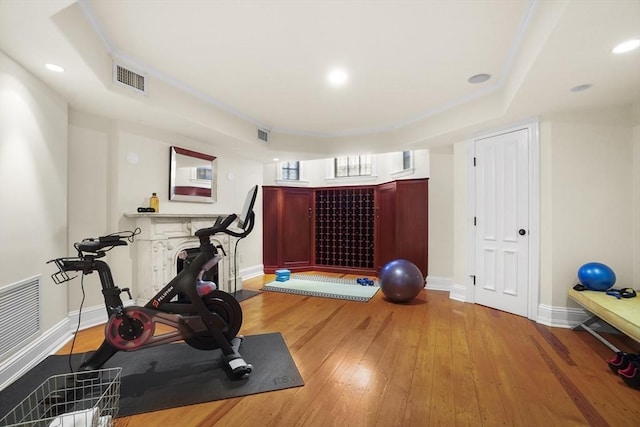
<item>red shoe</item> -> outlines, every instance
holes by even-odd
[[[637,361],[640,360],[640,356],[637,354],[632,354],[624,352],[616,352],[615,356],[607,361],[609,367],[613,373],[618,374],[620,370],[624,370],[628,368],[629,364],[633,361]]]
[[[632,361],[625,370],[618,370],[618,374],[627,385],[631,387],[640,389],[640,362],[636,361]]]

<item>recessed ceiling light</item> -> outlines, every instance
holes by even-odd
[[[348,80],[348,76],[347,72],[343,69],[332,69],[327,76],[327,79],[330,84],[334,86],[342,86],[346,84]]]
[[[624,42],[618,45],[612,49],[612,52],[616,54],[624,53],[640,47],[640,39],[635,39]]]
[[[51,71],[58,72],[64,72],[64,68],[58,65],[49,63],[44,66]]]
[[[593,86],[590,84],[584,84],[573,87],[569,90],[572,92],[580,92],[585,91],[591,88]]]
[[[483,74],[485,73],[481,74],[478,74],[473,76],[468,79],[469,83],[475,84],[482,83],[487,81],[492,77],[488,74]]]
[[[274,156],[273,161],[277,162],[278,160],[279,162],[279,158],[275,157]]]

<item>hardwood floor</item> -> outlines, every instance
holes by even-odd
[[[387,302],[380,292],[368,303],[353,302],[266,292],[241,303],[244,315],[243,335],[276,332],[282,334],[305,382],[302,387],[116,419],[116,426],[416,426],[457,425],[480,426],[640,426],[640,390],[631,389],[609,370],[606,361],[613,353],[588,333],[542,326],[523,318],[481,306],[450,300],[447,292],[423,291],[412,303],[404,305]],[[97,348],[102,339],[102,328],[97,327],[80,332],[74,350],[80,352]],[[620,336],[608,336],[617,347],[629,351],[639,351],[636,344]],[[245,289],[258,289],[274,277],[269,275],[244,282]],[[60,353],[69,353],[68,345]]]

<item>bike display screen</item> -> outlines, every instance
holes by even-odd
[[[242,211],[238,216],[238,226],[243,229],[246,229],[249,221],[249,217],[253,209],[257,194],[258,186],[256,185],[250,189],[246,197]]]

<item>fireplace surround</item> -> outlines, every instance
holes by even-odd
[[[141,233],[136,237],[133,281],[136,298],[147,299],[151,298],[178,273],[178,254],[184,250],[193,250],[199,248],[199,240],[194,233],[201,228],[211,227],[218,217],[226,217],[226,214],[176,214],[134,213],[124,215],[141,229]],[[227,255],[222,257],[218,265],[218,288],[227,292],[233,292],[235,284],[238,291],[242,289],[242,277],[236,277],[234,255],[233,250],[236,238],[225,234],[211,236],[211,243],[222,248]]]

